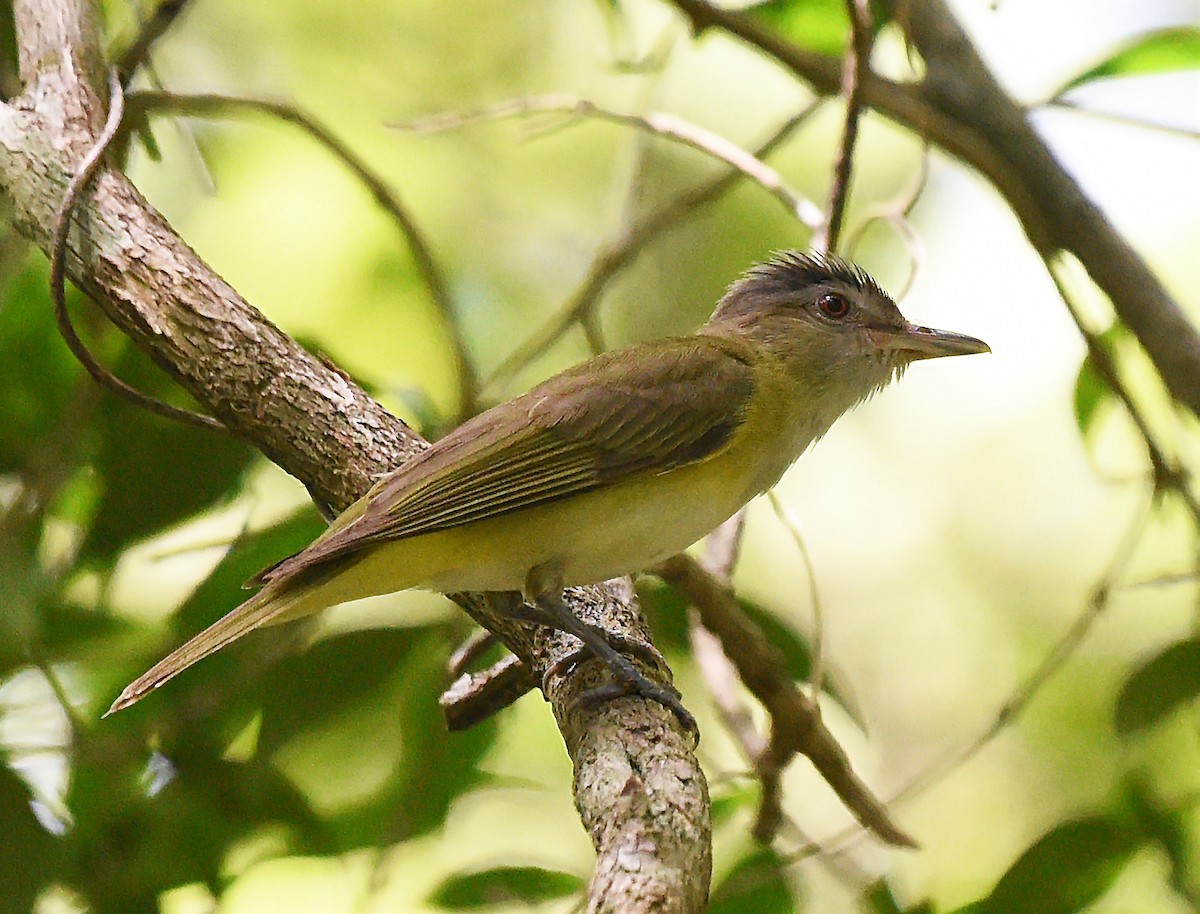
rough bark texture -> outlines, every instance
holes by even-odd
[[[69,239],[68,274],[126,334],[230,429],[297,478],[323,503],[339,510],[363,493],[377,474],[392,468],[425,446],[425,442],[340,373],[309,354],[253,308],[199,258],[119,172],[105,168],[80,200]],[[701,911],[707,896],[711,833],[706,785],[687,736],[664,708],[635,698],[567,711],[597,670],[588,662],[552,684],[549,695],[576,767],[578,807],[598,849],[598,867],[589,898],[591,911]],[[18,0],[14,8],[25,94],[0,107],[0,186],[11,201],[14,224],[44,250],[49,246],[55,215],[70,177],[102,126],[104,105],[97,88],[104,83],[94,7],[84,0]],[[456,599],[481,623],[494,631],[539,677],[573,650],[569,638],[545,635],[506,614],[506,600],[460,594]],[[645,636],[644,622],[627,581],[578,591],[572,602],[584,617],[632,637]],[[621,779],[620,801],[612,793],[613,769],[635,773]]]

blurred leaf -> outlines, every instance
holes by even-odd
[[[1200,29],[1192,27],[1175,27],[1140,35],[1103,62],[1072,80],[1063,91],[1100,78],[1142,75],[1200,68]]]
[[[37,820],[30,806],[30,793],[24,782],[5,764],[0,764],[0,821],[3,825],[4,836],[0,844],[0,908],[9,911],[31,911],[34,899],[45,886],[55,878],[60,856],[60,842],[45,830]]]
[[[61,431],[59,423],[80,370],[57,332],[48,291],[48,279],[44,260],[39,258],[5,283],[3,296],[0,300],[0,388],[4,393],[0,400],[0,472],[15,470],[26,465],[30,449]]]
[[[912,907],[902,907],[894,897],[891,887],[884,879],[880,879],[867,889],[862,898],[862,909],[869,914],[934,914],[934,908],[930,902],[922,902]]]
[[[40,643],[51,656],[58,657],[76,647],[129,629],[130,623],[113,615],[69,604],[57,595],[52,599],[44,600],[39,610]]]
[[[652,618],[656,643],[668,650],[689,651],[687,603],[677,592],[659,579],[651,576],[644,576],[637,580],[638,594]],[[774,614],[739,595],[735,598],[745,614],[760,630],[764,638],[782,652],[788,674],[794,682],[806,682],[811,672],[811,651],[803,636],[788,626]],[[822,691],[827,694],[861,727],[866,727],[861,712],[843,681],[839,687],[836,671],[827,668]]]
[[[333,823],[344,845],[389,844],[425,833],[440,826],[452,802],[487,778],[478,765],[495,740],[499,725],[494,718],[460,732],[448,732],[437,698],[446,683],[445,663],[451,646],[443,631],[425,629],[402,661],[394,664],[393,679],[400,689],[387,713],[399,716],[404,748],[397,767],[384,788],[358,807],[338,815]]]
[[[473,873],[451,876],[441,883],[428,900],[433,904],[450,910],[473,909],[501,905],[510,905],[517,902],[528,906],[573,895],[583,891],[585,881],[573,874],[536,867],[498,867]]]
[[[1104,404],[1113,400],[1113,392],[1097,372],[1093,359],[1087,354],[1081,363],[1074,390],[1074,408],[1077,426],[1086,439],[1094,427],[1101,408]],[[1119,357],[1118,348],[1131,342],[1133,336],[1124,325],[1117,323],[1098,335],[1097,342],[1116,361]]]
[[[823,54],[841,56],[846,50],[850,32],[850,25],[845,0],[769,0],[749,6],[746,12],[800,47]],[[873,24],[875,34],[889,19],[887,4],[873,0],[870,4]]]
[[[1186,801],[1181,807],[1173,808],[1164,807],[1162,799],[1154,795],[1152,786],[1144,776],[1128,774],[1124,779],[1124,797],[1138,824],[1138,828],[1162,850],[1170,867],[1168,883],[1183,898],[1190,897],[1192,878],[1190,874],[1195,864],[1189,834],[1195,819],[1194,800]]]
[[[119,689],[170,650],[215,621],[250,595],[241,584],[263,567],[304,547],[325,527],[315,510],[307,509],[275,525],[243,536],[234,542],[209,576],[195,589],[172,618],[170,627],[161,639],[148,639],[119,663],[110,662],[91,671],[97,693],[114,696]],[[233,737],[257,711],[249,683],[244,684],[247,651],[261,651],[264,639],[290,637],[287,625],[254,633],[200,663],[135,706],[120,713],[115,720],[140,721],[142,726],[150,726],[149,721],[170,715],[173,707],[216,690],[226,697],[226,706],[208,712],[191,725],[216,743]],[[231,679],[238,683],[236,688],[229,688]]]
[[[1190,639],[1173,644],[1135,670],[1125,681],[1116,700],[1115,721],[1118,732],[1127,736],[1159,722],[1178,707],[1200,696],[1200,639]]]
[[[287,824],[295,852],[321,851],[329,847],[321,825],[300,794],[271,766],[257,762],[242,764],[219,759],[215,748],[183,738],[167,749],[169,756],[157,756],[158,790],[148,792],[146,772],[124,760],[116,765],[104,755],[104,746],[112,746],[110,733],[104,744],[94,744],[76,767],[67,800],[75,823],[65,839],[69,862],[66,880],[87,895],[96,914],[132,914],[158,912],[158,896],[168,888],[198,881],[219,892],[221,867],[231,846],[264,825]]]
[[[748,778],[740,781],[723,784],[719,790],[714,789],[712,799],[712,815],[714,826],[722,824],[731,818],[742,809],[756,809],[762,794],[760,782]]]
[[[1101,404],[1113,398],[1112,391],[1096,372],[1093,361],[1086,355],[1081,364],[1076,380],[1074,394],[1074,409],[1077,426],[1086,438],[1093,427],[1094,421]]]
[[[325,524],[314,507],[310,505],[281,521],[268,527],[242,535],[235,541],[211,573],[189,596],[176,615],[176,628],[181,633],[194,634],[249,597],[251,593],[242,586],[256,573],[267,566],[303,549],[325,529]]]
[[[984,914],[1076,914],[1100,898],[1112,884],[1130,857],[1144,840],[1142,836],[1110,818],[1094,817],[1063,824],[1046,833],[1024,852],[1001,878],[988,897],[970,908]]]
[[[655,637],[668,649],[684,652],[690,649],[688,630],[687,601],[673,589],[656,577],[646,576],[637,581],[638,594],[653,615]],[[784,624],[773,614],[754,603],[740,596],[736,599],[744,613],[762,632],[765,638],[779,649],[784,657],[787,671],[793,680],[801,681],[807,678],[811,670],[811,653],[804,638]]]
[[[13,669],[28,663],[30,649],[40,638],[39,608],[46,602],[46,597],[52,586],[33,551],[36,546],[31,536],[13,537],[0,535],[0,655],[0,676]]]
[[[378,689],[406,660],[408,653],[419,640],[419,633],[407,628],[353,632],[320,641],[308,650],[285,659],[272,669],[271,675],[255,684],[255,691],[264,713],[259,742],[259,751],[269,754],[304,730],[320,725],[358,699]]]
[[[129,545],[185,519],[231,493],[256,452],[248,445],[225,433],[185,425],[149,413],[112,397],[106,397],[102,404],[99,449],[93,464],[103,489],[97,513],[82,550],[81,561],[90,559],[109,560]],[[132,345],[128,345],[115,373],[141,390],[166,398],[172,391],[169,380]]]
[[[759,848],[742,859],[714,889],[707,914],[743,914],[750,911],[756,914],[791,914],[800,909],[799,901],[786,880],[786,870],[778,856],[770,848]]]

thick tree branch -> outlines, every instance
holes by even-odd
[[[200,259],[122,175],[103,168],[81,198],[68,238],[67,273],[118,326],[226,426],[306,484],[318,499],[340,509],[364,492],[378,473],[391,469],[426,445],[419,437],[346,378],[305,351],[257,312]],[[547,689],[576,768],[576,801],[596,843],[599,860],[590,898],[591,910],[699,911],[707,894],[711,852],[707,790],[689,741],[667,710],[640,699],[623,699],[595,708],[571,703],[599,672],[587,662]],[[104,110],[100,95],[104,70],[93,7],[82,0],[19,0],[14,5],[25,94],[0,108],[0,185],[11,200],[14,224],[44,250],[49,250],[54,215],[70,179],[100,131]],[[573,650],[572,640],[522,625],[505,612],[505,602],[474,595],[457,598],[478,621],[493,630],[539,677]],[[589,589],[572,600],[581,615],[635,639],[646,633],[627,581]]]
[[[1143,260],[1110,223],[1103,211],[1083,191],[1028,122],[1025,111],[1002,90],[941,0],[903,4],[904,21],[913,42],[925,59],[929,76],[920,84],[901,84],[867,73],[862,84],[864,102],[879,113],[929,139],[949,154],[979,171],[998,191],[1020,221],[1032,244],[1047,260],[1060,251],[1072,252],[1112,303],[1117,314],[1136,336],[1173,396],[1195,414],[1200,415],[1200,334]],[[704,0],[670,0],[691,21],[696,34],[715,26],[764,52],[824,96],[839,93],[841,65],[835,58],[798,48],[743,13],[721,9]]]

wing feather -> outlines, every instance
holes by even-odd
[[[750,355],[733,340],[706,336],[652,342],[596,358],[555,377],[518,398],[480,414],[382,480],[348,511],[356,512],[350,522],[339,522],[303,551],[263,572],[258,581],[278,581],[384,540],[424,534],[484,519],[614,483],[643,472],[664,473],[720,452],[743,419],[753,390],[753,370]]]

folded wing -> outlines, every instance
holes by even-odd
[[[645,473],[662,473],[706,458],[722,450],[743,420],[753,388],[753,371],[747,357],[733,342],[704,335],[653,342],[599,357],[555,377],[518,398],[482,413],[376,484],[309,547],[260,574],[257,583],[281,581],[384,540],[420,535],[526,508]]]

